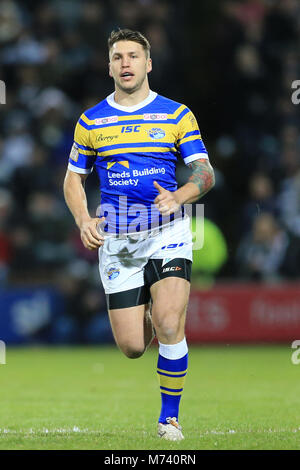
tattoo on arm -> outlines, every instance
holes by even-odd
[[[206,194],[214,185],[215,181],[214,172],[212,167],[207,159],[200,159],[192,162],[187,165],[192,169],[192,174],[189,179],[188,182],[194,183],[198,188],[200,193],[199,198]]]

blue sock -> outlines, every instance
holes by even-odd
[[[157,370],[160,386],[162,404],[159,422],[166,423],[166,418],[171,417],[176,417],[178,419],[180,402],[188,366],[188,350],[185,338],[180,343],[173,345],[166,345],[159,343],[159,355],[158,359]]]

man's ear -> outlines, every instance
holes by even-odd
[[[152,70],[152,60],[150,57],[147,62],[147,73],[151,72]]]
[[[108,65],[109,69],[109,76],[112,77],[111,68],[110,63],[110,61]]]

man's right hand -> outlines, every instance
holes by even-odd
[[[81,223],[80,228],[80,234],[83,245],[89,250],[93,250],[97,249],[104,244],[104,237],[100,233],[97,228],[99,224],[105,220],[105,217],[100,218],[91,218]]]

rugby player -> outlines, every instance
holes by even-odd
[[[79,229],[83,245],[90,250],[99,250],[99,271],[106,295],[110,321],[116,344],[128,358],[139,358],[151,343],[155,332],[158,342],[158,354],[157,371],[160,385],[161,407],[158,423],[158,437],[169,440],[183,440],[182,429],[178,422],[179,406],[188,367],[188,348],[185,336],[185,319],[189,296],[192,258],[192,238],[189,218],[184,212],[184,204],[195,202],[214,186],[214,173],[201,137],[196,118],[188,107],[158,94],[149,88],[148,75],[152,68],[149,41],[139,32],[124,29],[112,32],[108,40],[109,58],[109,75],[114,80],[115,91],[105,99],[83,113],[77,123],[64,184],[65,199]],[[96,217],[89,214],[84,181],[94,168],[97,172],[100,180],[101,203]],[[178,189],[175,177],[176,162],[179,157],[192,169],[190,179]]]

